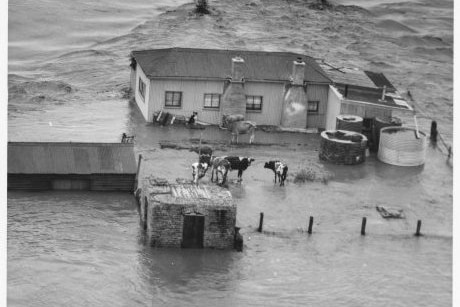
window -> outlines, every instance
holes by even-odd
[[[251,111],[261,111],[262,109],[262,96],[246,96],[246,110]]]
[[[319,101],[308,101],[308,112],[311,113],[318,113],[319,109]]]
[[[204,108],[209,109],[219,109],[220,105],[220,99],[221,95],[219,94],[204,94]]]
[[[139,78],[139,93],[143,100],[145,100],[145,89],[146,85],[145,84],[142,80],[143,79]]]
[[[165,96],[165,107],[178,108],[182,107],[181,106],[182,98],[182,92],[180,92],[166,91]]]

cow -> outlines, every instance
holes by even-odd
[[[265,163],[264,168],[270,169],[274,172],[275,176],[275,184],[276,182],[277,177],[278,177],[280,184],[280,186],[284,186],[284,183],[287,176],[288,168],[287,164],[284,163],[278,160],[274,160],[276,161],[270,161]]]
[[[202,163],[196,162],[192,164],[192,172],[193,182],[196,184],[198,184],[198,180],[205,176],[209,166],[207,163]]]
[[[247,169],[255,159],[251,157],[247,157],[229,156],[222,157],[230,162],[230,171],[234,170],[238,170],[238,181],[242,182],[242,177],[243,171]]]
[[[227,178],[227,174],[230,168],[230,162],[223,157],[218,157],[212,156],[211,159],[211,182],[213,182],[214,176],[214,172],[216,175],[216,182],[218,183],[219,179],[218,178],[218,174],[220,173],[222,177],[222,179],[221,186],[225,183]]]
[[[256,127],[256,123],[255,122],[247,121],[238,121],[231,123],[228,128],[228,129],[231,133],[232,137],[231,138],[231,142],[232,144],[236,136],[236,144],[238,144],[238,136],[241,134],[249,134],[250,136],[249,141],[250,145],[254,140],[254,132]]]
[[[222,116],[222,126],[226,128],[228,128],[228,125],[234,122],[241,121],[245,120],[244,119],[244,115],[240,114],[229,115],[225,114],[223,115]]]

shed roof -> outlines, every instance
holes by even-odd
[[[8,142],[8,174],[136,174],[137,168],[133,148],[133,144],[127,143],[93,143],[33,142]]]
[[[387,91],[385,95],[384,100],[381,100],[382,96],[382,89],[376,88],[369,88],[356,86],[352,86],[348,85],[347,94],[345,98],[345,85],[334,85],[337,89],[344,97],[345,101],[353,103],[361,103],[375,106],[376,107],[390,109],[397,109],[405,111],[411,111],[413,110],[404,98],[402,97],[396,92]]]
[[[313,58],[301,54],[286,52],[276,52],[236,50],[197,49],[186,48],[169,48],[165,49],[157,49],[138,51],[133,51],[132,55],[145,73],[150,78],[186,78],[195,79],[199,78],[210,79],[225,79],[231,76],[231,58],[238,56],[243,58],[245,62],[244,77],[248,80],[273,81],[289,81],[293,70],[293,61],[301,57],[305,63],[305,81],[312,83],[331,83],[330,79]]]

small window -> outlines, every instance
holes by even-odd
[[[262,96],[246,96],[246,110],[251,111],[261,111],[262,109]]]
[[[143,100],[145,100],[145,89],[146,85],[145,84],[142,80],[143,79],[139,78],[139,93]]]
[[[220,99],[221,95],[219,94],[204,94],[204,108],[209,109],[219,109],[220,105]]]
[[[180,92],[166,91],[165,96],[165,107],[178,108],[182,107],[181,106],[182,98],[182,92]]]
[[[308,112],[313,113],[318,113],[319,109],[319,101],[308,101]]]

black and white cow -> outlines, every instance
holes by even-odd
[[[212,156],[211,159],[211,182],[213,182],[214,176],[214,172],[216,175],[216,180],[217,184],[219,182],[218,175],[220,172],[222,179],[221,185],[225,184],[227,178],[227,174],[230,168],[230,162],[223,157],[218,157]]]
[[[196,162],[192,164],[192,172],[193,182],[196,184],[198,184],[198,180],[204,177],[207,171],[209,166],[207,163],[202,163]]]
[[[243,171],[247,169],[255,159],[251,157],[247,157],[229,156],[225,156],[222,158],[224,158],[230,162],[230,171],[234,170],[238,170],[238,180],[242,182],[242,177]]]
[[[274,160],[276,161],[270,161],[265,163],[264,168],[270,169],[274,172],[275,176],[275,184],[276,182],[277,176],[281,185],[279,186],[283,186],[286,178],[287,176],[288,168],[287,164],[284,163],[278,160]]]

